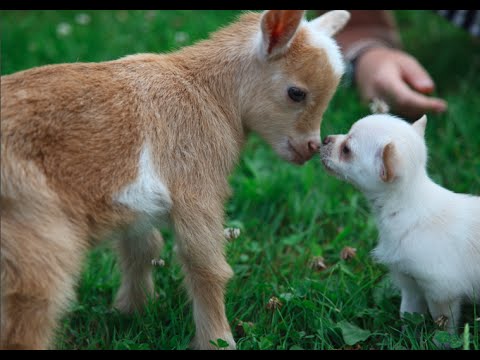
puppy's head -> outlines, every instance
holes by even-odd
[[[242,109],[244,122],[248,128],[260,134],[283,159],[298,164],[302,164],[311,158],[320,148],[320,127],[323,114],[336,89],[344,70],[344,65],[341,53],[333,37],[345,25],[349,18],[349,12],[340,10],[331,11],[311,21],[304,19],[304,11],[296,10],[268,10],[261,15],[260,22],[253,40],[254,68],[243,89]]]
[[[322,161],[326,169],[342,180],[348,181],[363,191],[374,192],[380,191],[389,186],[393,186],[408,181],[418,173],[419,169],[426,169],[427,151],[424,139],[424,135],[427,119],[425,115],[412,125],[394,116],[381,114],[368,116],[356,122],[351,128],[347,135],[330,135],[325,138],[320,152]]]

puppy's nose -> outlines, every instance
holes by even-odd
[[[324,144],[322,145],[328,145],[329,143],[333,143],[334,140],[332,136],[329,136],[325,137],[322,143]]]
[[[308,143],[308,148],[311,153],[315,153],[319,151],[320,146],[319,141],[314,140],[310,140]]]

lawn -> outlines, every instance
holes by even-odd
[[[376,244],[377,232],[365,199],[351,186],[327,175],[317,157],[301,168],[285,163],[258,137],[252,136],[247,143],[241,159],[230,179],[234,194],[226,205],[227,225],[241,228],[241,236],[227,245],[228,260],[235,272],[226,295],[227,312],[239,349],[435,349],[433,338],[445,336],[430,319],[412,316],[402,322],[398,315],[400,297],[389,281],[385,268],[373,262],[369,253]],[[235,19],[237,11],[1,11],[1,75],[36,66],[53,63],[112,60],[131,53],[169,51],[207,37],[209,33]],[[480,42],[475,42],[465,33],[429,11],[395,11],[406,49],[416,56],[437,82],[437,93],[449,101],[449,112],[444,115],[430,115],[426,136],[429,148],[429,173],[436,182],[456,192],[480,193]],[[120,282],[120,274],[115,256],[108,242],[90,252],[78,285],[78,296],[60,325],[55,346],[61,349],[187,349],[194,332],[191,308],[182,285],[182,275],[173,252],[173,235],[167,228],[163,233],[167,243],[162,256],[167,266],[153,269],[159,299],[149,304],[142,315],[127,317],[112,309],[112,300]],[[355,90],[342,83],[324,118],[321,136],[347,131],[353,122],[368,114],[368,108],[360,102]],[[469,326],[460,337],[450,339],[454,347],[479,349],[480,310],[472,306],[465,309],[464,320]],[[339,254],[346,245],[357,248],[356,257],[344,261]],[[266,305],[274,295],[283,305],[271,309]],[[322,256],[327,269],[318,269],[311,262]]]

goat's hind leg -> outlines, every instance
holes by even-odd
[[[58,321],[65,312],[69,303],[74,297],[74,282],[80,271],[83,251],[82,247],[78,246],[81,242],[67,223],[57,218],[48,225],[44,223],[36,227],[34,222],[19,222],[8,216],[2,216],[1,229],[1,327],[0,349],[46,349],[51,347]]]
[[[152,228],[150,224],[141,224],[128,229],[120,238],[117,245],[122,275],[122,282],[115,301],[115,307],[120,311],[127,314],[142,310],[149,298],[152,298],[155,294],[152,273],[152,260],[156,258],[163,247],[164,243],[163,239],[158,230]]]

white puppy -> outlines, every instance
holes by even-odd
[[[379,232],[379,242],[373,253],[374,257],[390,269],[393,280],[401,290],[401,304],[400,313],[427,313],[427,308],[435,320],[442,318],[450,332],[454,332],[459,323],[462,303],[480,300],[480,197],[455,193],[439,186],[428,177],[426,169],[427,155],[424,134],[427,119],[425,115],[412,125],[391,115],[371,115],[357,121],[346,135],[327,136],[320,151],[323,165],[337,177],[351,183],[362,191],[368,200],[375,216]]]

